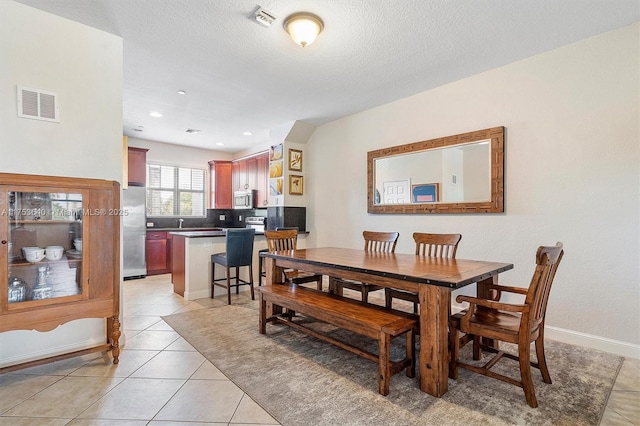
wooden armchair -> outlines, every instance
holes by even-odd
[[[394,253],[399,235],[399,232],[385,232],[363,231],[364,245],[364,251],[387,253]],[[332,277],[330,285],[331,291],[338,295],[343,295],[343,288],[348,288],[360,292],[361,296],[363,302],[368,302],[368,293],[382,289],[382,287],[376,285],[364,283],[356,281]]]
[[[529,288],[522,288],[497,285],[488,286],[493,297],[489,300],[460,295],[456,299],[458,303],[465,301],[470,304],[468,309],[452,316],[449,321],[451,354],[450,365],[450,377],[457,380],[459,367],[521,387],[524,391],[527,403],[534,408],[538,407],[531,374],[531,366],[538,368],[541,372],[544,382],[550,384],[551,380],[546,361],[544,349],[544,329],[546,308],[550,291],[556,271],[564,253],[562,243],[558,242],[555,246],[539,246],[536,256],[536,267]],[[458,335],[458,331],[466,333],[465,337],[472,337],[474,347],[473,358],[479,361],[482,349],[497,354],[482,367],[459,362],[459,350],[461,340]],[[519,361],[520,371],[520,381],[489,370],[503,357]],[[499,303],[502,292],[514,293],[526,296],[523,304]],[[516,344],[518,349],[517,356],[498,350],[498,341]],[[538,363],[530,362],[531,342],[535,342]]]
[[[267,241],[267,248],[268,252],[290,250],[296,250],[297,246],[297,229],[282,229],[274,231],[264,231],[264,234]],[[291,284],[301,284],[313,282],[317,282],[317,289],[322,291],[322,284],[323,276],[320,274],[315,274],[292,269],[284,270],[285,281]]]
[[[430,256],[444,258],[455,258],[458,244],[462,238],[461,234],[442,234],[414,233],[413,237],[416,244],[415,251],[415,255]],[[392,303],[394,298],[413,302],[413,312],[417,314],[418,310],[419,299],[417,293],[410,292],[389,288],[385,288],[385,304],[387,308],[392,308]]]

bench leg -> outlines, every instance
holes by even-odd
[[[389,394],[391,372],[390,365],[390,343],[391,339],[389,334],[383,333],[381,332],[379,336],[379,364],[378,368],[379,374],[379,394],[386,396]]]
[[[266,327],[267,307],[267,303],[262,292],[260,292],[259,299],[259,333],[262,334],[266,334]]]

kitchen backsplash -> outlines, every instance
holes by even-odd
[[[202,218],[197,218],[183,217],[182,228],[217,227],[227,228],[236,227],[245,227],[245,218],[249,216],[262,216],[266,217],[267,209],[243,210],[221,209],[207,209],[207,216]],[[175,217],[168,218],[164,217],[150,217],[146,219],[148,224],[153,223],[153,226],[146,226],[149,228],[178,228],[180,223],[179,218]]]

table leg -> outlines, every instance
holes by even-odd
[[[280,284],[284,284],[284,269],[276,265],[275,259],[267,257],[265,260],[266,280],[266,285]],[[275,305],[271,302],[267,302],[266,309],[266,318],[282,313],[282,307]]]
[[[420,330],[419,343],[420,341],[419,362],[420,386],[422,391],[436,397],[442,397],[448,390],[448,365],[449,361],[448,344],[448,321],[450,310],[450,304],[451,294],[449,288],[432,285],[420,285],[419,290],[420,316],[419,320]]]
[[[329,288],[328,292],[331,294],[337,294],[336,281],[335,277],[331,276],[329,276]]]

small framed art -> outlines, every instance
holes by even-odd
[[[288,149],[288,170],[293,171],[302,171],[302,167],[303,151],[294,149]]]
[[[292,195],[303,195],[303,176],[297,175],[289,175],[289,194]]]

